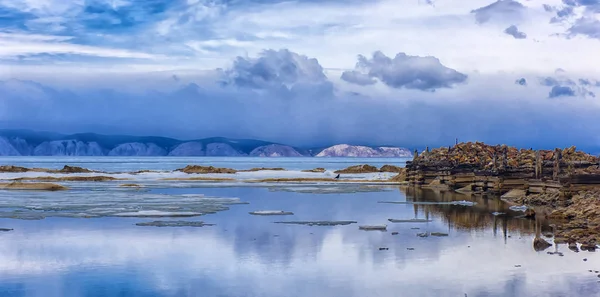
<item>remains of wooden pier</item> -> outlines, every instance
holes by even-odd
[[[554,149],[554,159],[543,161],[540,151],[536,151],[534,164],[530,165],[514,167],[509,166],[507,149],[502,150],[500,156],[494,153],[490,167],[485,164],[461,164],[450,161],[449,156],[454,148],[448,147],[447,158],[436,160],[427,157],[429,150],[425,150],[419,159],[419,153],[415,153],[413,161],[407,163],[406,181],[413,185],[429,186],[456,190],[502,194],[514,189],[524,190],[525,194],[557,192],[564,196],[569,195],[577,191],[600,187],[600,171],[590,173],[583,170],[597,164],[600,169],[600,156],[596,162],[582,161],[569,161],[562,159],[561,149]]]

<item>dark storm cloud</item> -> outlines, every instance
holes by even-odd
[[[415,89],[425,91],[432,91],[442,88],[451,88],[458,84],[465,83],[468,77],[464,74],[443,65],[438,58],[428,56],[424,57],[418,56],[411,56],[404,53],[398,53],[393,59],[378,51],[369,58],[359,54],[356,70],[344,72],[341,78],[348,82],[361,85],[370,84],[367,78],[376,79],[390,87],[395,88]]]

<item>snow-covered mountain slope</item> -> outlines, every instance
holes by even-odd
[[[202,143],[200,142],[186,142],[181,144],[180,144],[170,151],[168,155],[171,156],[204,156],[205,154]]]
[[[235,149],[230,145],[225,143],[209,143],[206,147],[206,156],[246,156],[246,154]]]
[[[38,156],[104,156],[104,150],[98,143],[94,142],[85,143],[81,141],[73,140],[60,140],[54,141],[44,142],[40,144],[33,149],[33,155]]]
[[[316,157],[411,157],[412,155],[408,149],[395,147],[377,147],[357,146],[345,144],[338,144],[325,149],[316,155]]]
[[[186,141],[163,137],[145,136],[102,135],[91,133],[86,133],[67,135],[48,132],[37,132],[26,130],[0,130],[0,156],[122,156],[242,156],[265,157],[300,157],[304,156],[331,157],[409,157],[413,156],[407,149],[398,147],[378,147],[356,146],[345,144],[336,145],[325,149],[307,148],[300,148],[258,140],[248,139],[232,139],[217,137]]]
[[[167,155],[167,151],[153,143],[141,143],[135,142],[133,143],[126,143],[119,145],[113,149],[107,154],[110,156],[163,156]]]
[[[300,157],[304,156],[293,148],[289,146],[274,144],[263,146],[258,147],[251,151],[249,155],[255,157]]]

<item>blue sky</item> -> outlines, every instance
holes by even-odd
[[[217,136],[252,137],[297,144],[343,142],[406,145],[444,145],[455,138],[530,146],[576,145],[600,148],[598,116],[600,95],[600,0],[372,0],[307,0],[301,1],[257,0],[0,0],[0,122],[3,126],[75,132],[91,131],[108,133],[157,134],[182,138]]]

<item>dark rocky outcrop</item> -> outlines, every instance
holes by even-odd
[[[190,165],[189,165],[184,168],[178,169],[175,171],[179,171],[190,174],[194,173],[195,174],[233,174],[237,172],[237,170],[228,168],[222,168],[210,166]]]
[[[416,153],[412,162],[407,162],[406,171],[393,178],[398,181],[403,181],[412,185],[454,190],[467,194],[475,194],[480,193],[502,195],[502,199],[515,204],[529,206],[523,217],[534,219],[541,218],[554,220],[557,226],[555,242],[563,242],[576,241],[581,243],[588,249],[594,248],[600,241],[600,181],[599,158],[577,150],[573,147],[564,149],[544,150],[519,149],[506,146],[492,146],[477,142],[458,144],[454,146],[425,151],[420,155]],[[535,239],[534,248],[543,248],[543,239]]]
[[[380,172],[378,168],[370,165],[365,164],[363,165],[359,165],[351,166],[347,168],[335,171],[335,173],[346,174],[354,174],[367,173],[371,173]]]

